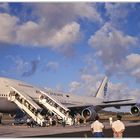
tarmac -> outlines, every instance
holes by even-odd
[[[85,124],[87,125],[82,124],[78,126],[66,126],[64,127],[59,124],[58,126],[40,127],[35,126],[32,128],[29,127],[25,125],[13,126],[10,122],[6,122],[1,125],[0,126],[0,137],[3,138],[32,138],[36,137],[41,138],[39,137],[62,138],[60,137],[67,138],[77,138],[92,137],[90,129],[90,123]],[[127,138],[140,138],[140,122],[136,122],[124,121],[126,128],[124,133],[124,137]],[[110,137],[109,138],[113,137],[113,136],[111,128],[109,124],[109,122],[103,122],[105,126],[104,133],[104,134],[106,138]]]

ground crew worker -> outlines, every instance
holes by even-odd
[[[109,117],[109,122],[112,127],[113,119],[112,117],[111,117]]]
[[[91,130],[94,138],[95,137],[104,137],[103,130],[104,126],[103,123],[99,122],[99,117],[98,114],[95,118],[95,120],[91,125]]]
[[[52,127],[53,124],[53,121],[52,116],[49,116],[49,123]]]
[[[122,116],[118,114],[117,116],[117,120],[112,123],[112,128],[114,135],[114,137],[121,137],[119,138],[123,137],[123,133],[125,129],[125,125],[124,124],[121,120]]]
[[[27,118],[27,126],[30,127],[31,123],[30,125],[31,121],[30,118]]]

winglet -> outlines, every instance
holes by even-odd
[[[106,75],[99,87],[95,95],[95,97],[99,98],[103,98],[102,99],[106,96],[107,88],[108,79]]]

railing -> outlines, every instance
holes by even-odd
[[[25,94],[20,92],[16,89],[13,87],[11,87],[12,91],[11,90],[8,97],[8,101],[9,100],[15,103],[19,108],[25,112],[36,122],[40,125],[43,126],[44,122],[45,121],[43,116],[39,113],[42,111],[42,107],[41,109],[30,97]]]
[[[39,98],[39,103],[40,103],[50,111],[56,115],[59,117],[57,118],[60,118],[64,120],[64,118],[67,124],[70,122],[67,122],[67,118],[69,117],[69,109],[67,108],[56,100],[46,93],[47,92],[40,91],[40,93],[42,93]]]

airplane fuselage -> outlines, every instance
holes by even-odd
[[[9,113],[14,112],[18,109],[18,106],[12,102],[10,101],[8,101],[7,97],[8,97],[11,90],[12,90],[11,87],[13,87],[19,91],[19,92],[23,91],[25,95],[26,94],[31,98],[38,104],[39,102],[39,96],[41,95],[40,90],[44,91],[45,92],[50,95],[50,96],[58,101],[62,104],[69,108],[70,107],[86,105],[85,106],[91,105],[91,104],[95,106],[102,102],[104,100],[100,99],[97,100],[97,98],[90,96],[91,97],[86,96],[82,96],[76,95],[69,93],[64,94],[64,93],[48,91],[42,88],[39,88],[31,85],[24,82],[23,82],[16,80],[5,78],[0,78],[0,112],[5,112]],[[99,107],[98,111],[100,109]]]

